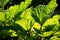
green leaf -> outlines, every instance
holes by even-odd
[[[58,30],[59,26],[59,20],[58,22],[59,18],[60,15],[54,15],[56,16],[52,16],[54,17],[49,19],[42,25],[42,30],[43,34],[42,32],[43,37],[47,37],[54,33]],[[46,36],[46,34],[47,34],[47,35]]]
[[[21,18],[29,20],[30,19],[31,21],[32,18],[31,13],[31,9],[33,8],[29,8],[25,10],[25,12],[24,10],[20,16]]]
[[[29,6],[29,4],[31,4],[31,2],[32,0],[25,0],[25,2],[21,2],[20,5],[14,5],[14,6],[10,6],[9,9],[7,10],[7,12],[6,12],[6,20],[12,20],[14,18],[17,19],[20,15]],[[18,16],[17,18],[15,18],[15,16]],[[19,15],[19,16],[18,15]]]
[[[31,14],[31,8],[30,8],[25,11],[20,15],[21,19],[16,21],[15,23],[19,24],[23,29],[28,30],[30,29],[32,19]]]
[[[33,26],[33,28],[40,30],[41,26],[39,23],[35,22]]]
[[[48,31],[50,32],[45,32],[41,34],[43,38],[44,37],[50,37],[48,36],[52,35],[53,31]]]
[[[57,36],[60,36],[60,30],[58,31],[53,35]]]
[[[32,10],[32,15],[36,21],[40,23],[41,24],[42,24],[50,17],[51,17],[53,12],[57,6],[56,0],[54,0],[56,1],[52,0],[46,5],[40,5],[36,7]],[[36,20],[36,18],[37,18],[37,19]]]
[[[59,20],[58,22],[59,18],[60,15],[56,15],[54,16],[52,17],[54,18],[47,19],[45,23],[44,22],[43,26],[52,25],[56,24],[59,25]]]
[[[0,0],[0,5],[3,7],[10,1],[8,0]]]
[[[49,39],[51,40],[60,40],[60,37],[58,36],[54,36]]]
[[[55,2],[58,0],[52,0],[49,2],[50,3],[46,5],[46,9],[45,10],[46,14],[51,14],[52,11],[56,9],[55,8],[59,5]]]
[[[25,0],[25,2],[21,2],[20,5],[20,9],[19,7],[20,11],[26,10],[25,9],[31,4],[32,0]]]
[[[15,22],[20,25],[20,26],[26,30],[29,30],[30,26],[30,21],[29,21],[25,19],[22,19]]]
[[[12,37],[16,37],[17,35],[15,31],[10,29],[6,30],[6,29],[2,30],[0,32],[1,35],[0,36],[1,38]]]
[[[9,33],[11,33],[11,35],[9,36],[14,37],[18,36],[15,31],[10,29],[8,32]]]
[[[4,12],[0,12],[0,20],[1,22],[5,21],[5,13]]]
[[[18,12],[19,8],[19,5],[15,5],[13,6],[9,6],[11,7],[7,10],[6,15],[6,20],[9,20],[13,19]]]

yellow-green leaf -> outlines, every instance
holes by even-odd
[[[5,13],[4,12],[0,12],[0,21],[5,21]]]

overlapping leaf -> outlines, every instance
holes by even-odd
[[[26,10],[25,9],[31,4],[32,0],[25,0],[25,2],[21,2],[20,5],[20,9],[19,7],[20,11]]]
[[[60,30],[58,31],[53,35],[57,36],[60,36]]]
[[[54,15],[56,16],[52,16],[54,17],[49,19],[42,25],[42,30],[43,34],[42,32],[43,37],[45,37],[49,36],[53,34],[58,30],[59,26],[59,20],[58,22],[59,18],[60,15]]]
[[[29,3],[30,5],[32,0],[25,0],[25,2],[21,2],[20,5],[18,5],[10,6],[10,7],[6,13],[6,17],[7,21],[9,18],[10,20],[15,17],[18,13],[21,14],[29,5]]]
[[[29,30],[30,28],[31,23],[32,19],[31,12],[31,8],[30,8],[25,11],[20,15],[21,19],[16,21],[16,23],[20,25],[20,26],[26,30]]]
[[[10,19],[10,20],[15,17],[15,16],[18,12],[19,8],[19,5],[14,5],[16,6],[12,6],[8,9],[10,10],[7,10],[6,14],[6,18],[7,20]]]
[[[53,12],[57,6],[56,0],[52,0],[46,5],[40,5],[33,9],[32,12],[33,14],[32,15],[35,19],[36,21],[36,17],[38,19],[37,22],[40,22],[42,25],[46,20],[47,18],[48,20],[49,16],[50,18]],[[53,2],[54,2],[54,3],[53,4]]]

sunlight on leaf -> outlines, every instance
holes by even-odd
[[[5,13],[4,12],[0,12],[0,21],[5,21]]]
[[[58,30],[59,26],[59,20],[58,22],[59,18],[60,15],[54,15],[56,16],[52,16],[54,17],[49,19],[42,25],[43,29],[42,27],[43,34],[41,35],[45,36],[48,36],[52,34]],[[47,34],[47,35],[44,34],[48,33]],[[51,31],[52,31],[52,32],[51,33]],[[49,35],[49,33],[50,33],[50,34]]]
[[[46,32],[42,33],[42,37],[46,37],[50,36],[53,32],[54,31],[48,31],[50,32]]]
[[[35,22],[33,26],[33,28],[35,28],[39,30],[40,30],[41,26],[39,23]]]
[[[31,9],[30,8],[25,11],[20,15],[21,19],[16,21],[15,23],[19,24],[20,26],[26,30],[29,30],[31,25],[32,24],[30,24],[32,20],[31,13]]]

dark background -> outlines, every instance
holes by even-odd
[[[37,5],[41,4],[45,5],[49,3],[51,1],[49,0],[33,0],[30,6],[36,7]],[[10,0],[10,3],[9,1],[5,7],[6,10],[7,8],[16,4],[18,4],[22,1],[26,1],[24,0]],[[58,7],[56,8],[60,10],[60,0],[57,0]]]

